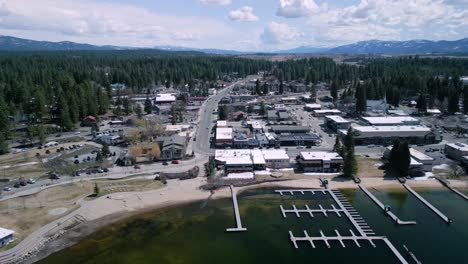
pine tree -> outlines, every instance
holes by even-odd
[[[129,115],[131,111],[130,106],[130,102],[128,98],[129,97],[125,97],[124,99],[123,97],[122,103],[123,109],[125,114],[128,115]]]
[[[269,89],[267,83],[264,83],[262,87],[262,89],[263,95],[267,95],[269,93]]]
[[[262,93],[260,82],[259,78],[258,80],[257,78],[255,86],[255,91],[256,95],[261,95]]]
[[[348,130],[346,135],[344,139],[344,158],[343,156],[344,161],[343,172],[345,176],[350,177],[351,177],[355,176],[358,170],[358,166],[355,155],[355,147],[354,136],[351,126]]]
[[[0,155],[8,153],[8,143],[5,139],[4,135],[1,132],[0,135]]]
[[[67,131],[71,130],[73,128],[73,124],[71,119],[70,116],[68,105],[68,103],[63,92],[59,94],[58,102],[57,106],[58,116],[59,123],[64,130]]]
[[[284,85],[282,79],[280,82],[279,90],[279,94],[283,94],[284,92]]]
[[[152,112],[152,103],[148,96],[147,95],[144,105],[144,110],[147,114],[151,114]]]
[[[46,102],[43,90],[42,89],[38,89],[35,94],[34,109],[34,114],[36,115],[36,119],[40,120],[42,123],[43,119],[47,116],[47,111]]]
[[[337,153],[341,153],[342,151],[343,145],[342,147],[341,141],[339,137],[336,137],[335,143],[333,148],[333,152],[334,151]]]
[[[266,115],[266,109],[264,101],[261,101],[260,105],[259,114],[259,115],[264,116]]]
[[[418,109],[419,113],[425,113],[427,112],[427,108],[426,95],[422,93],[421,93],[418,98],[416,108]]]
[[[360,114],[367,111],[367,101],[366,92],[364,88],[358,83],[357,87],[356,88],[356,112]]]
[[[334,102],[338,100],[338,85],[336,80],[331,83],[330,94],[331,92],[331,97],[333,97]]]
[[[463,99],[464,105],[463,103],[464,109],[464,113],[468,113],[468,86],[465,86],[463,92]]]

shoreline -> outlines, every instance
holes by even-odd
[[[172,180],[164,187],[160,189],[141,192],[116,193],[87,202],[70,214],[78,215],[86,220],[85,224],[78,224],[63,232],[58,236],[45,243],[36,247],[37,251],[31,253],[30,257],[23,259],[24,263],[32,263],[43,259],[56,252],[69,247],[77,243],[82,239],[108,226],[148,212],[164,209],[189,203],[211,199],[231,198],[231,193],[228,187],[219,188],[213,192],[202,190],[198,187],[207,182],[205,178],[197,178],[183,181]],[[250,190],[279,187],[286,188],[321,188],[319,178],[311,177],[312,178],[260,183],[241,187],[236,187],[238,194]],[[362,178],[362,185],[373,189],[395,191],[406,191],[396,179],[368,178]],[[433,178],[426,180],[412,180],[406,183],[417,190],[449,190]],[[359,189],[358,185],[350,180],[338,178],[329,180],[329,189]],[[459,180],[451,180],[452,186],[468,191],[468,182]]]

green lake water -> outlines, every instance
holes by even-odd
[[[84,239],[76,245],[53,254],[40,262],[45,264],[62,263],[70,264],[77,263],[154,263],[161,264],[194,263],[215,264],[244,263],[267,264],[278,263],[400,263],[383,242],[377,242],[375,249],[364,241],[359,249],[353,242],[346,242],[346,248],[342,248],[339,242],[331,243],[330,249],[320,242],[314,250],[308,243],[299,243],[299,249],[295,249],[289,241],[288,233],[289,229],[297,236],[302,236],[304,229],[312,236],[318,236],[321,229],[326,235],[334,235],[335,228],[343,235],[348,234],[353,227],[346,217],[339,217],[333,214],[327,218],[316,213],[315,219],[303,214],[300,219],[290,213],[285,220],[281,215],[279,204],[289,209],[293,204],[302,209],[306,203],[311,208],[318,208],[319,204],[328,209],[333,202],[330,196],[321,194],[311,195],[282,196],[273,193],[273,188],[244,192],[238,198],[243,225],[247,228],[248,232],[226,233],[225,228],[235,227],[235,222],[231,199],[225,199],[194,203],[143,214],[107,227]],[[371,190],[383,203],[391,206],[392,210],[403,220],[415,220],[419,224],[412,226],[398,226],[360,190],[346,190],[342,191],[376,234],[387,236],[395,246],[410,263],[414,263],[403,249],[403,243],[415,254],[422,263],[468,263],[468,202],[454,194],[445,190],[417,191],[424,197],[454,221],[448,225],[413,196],[406,191],[396,192],[383,192]]]

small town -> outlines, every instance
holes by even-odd
[[[420,6],[446,6],[446,13],[454,13],[433,27],[438,34],[423,30],[430,40],[419,40],[408,35],[422,29],[387,21],[386,15],[365,0],[346,4],[333,1],[275,1],[275,5],[251,3],[234,11],[235,1],[193,0],[183,12],[173,3],[107,3],[116,11],[101,18],[116,25],[92,24],[100,15],[83,8],[87,5],[105,10],[106,4],[93,0],[67,3],[38,0],[45,5],[57,5],[55,12],[33,5],[50,16],[44,27],[26,9],[27,4],[0,0],[0,191],[0,263],[221,263],[302,263],[308,261],[331,263],[463,263],[468,256],[462,247],[468,238],[466,226],[468,189],[468,48],[465,28],[456,30],[460,17],[466,16],[466,5],[444,1],[417,1]],[[373,18],[388,27],[391,37],[370,32],[384,30],[380,27],[367,28],[368,34],[345,30],[341,23],[365,25],[360,9],[373,9]],[[39,24],[27,32],[49,32],[42,37],[23,34],[11,38],[17,28],[1,26],[24,18],[26,23]],[[248,48],[238,48],[232,34],[240,41],[243,35],[261,32],[256,41],[243,39]],[[340,37],[304,27],[308,22],[315,27],[333,28]],[[58,30],[62,17],[86,14],[86,18],[66,23]],[[396,0],[392,8],[416,12],[413,8]],[[206,20],[210,8],[229,13]],[[148,18],[164,21],[160,26],[147,26]],[[161,17],[152,14],[155,6],[167,13]],[[394,13],[414,22],[414,15]],[[196,33],[175,34],[187,27]],[[272,20],[260,29],[260,18]],[[451,19],[450,32],[442,25]],[[199,29],[209,25],[211,34]],[[129,20],[128,16],[140,17],[142,21]],[[278,16],[290,24],[275,22]],[[401,26],[399,33],[389,30]]]

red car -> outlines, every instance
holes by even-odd
[[[179,164],[179,161],[177,160],[172,160],[171,163],[174,164]]]

